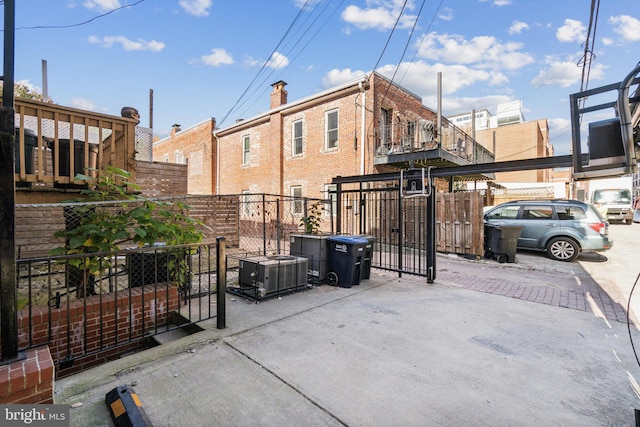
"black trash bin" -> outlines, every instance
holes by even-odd
[[[364,257],[364,251],[367,244],[368,240],[361,237],[353,236],[333,236],[326,238],[329,245],[329,272],[327,276],[329,284],[339,286],[345,288],[349,288],[354,285],[359,285],[361,277],[361,264]]]
[[[34,159],[33,152],[35,147],[37,147],[37,136],[34,131],[25,128],[24,130],[25,174],[34,174]],[[20,157],[20,143],[19,139],[20,135],[20,128],[15,128],[15,173],[19,174],[21,172]]]
[[[511,263],[515,262],[517,247],[517,242],[521,232],[524,227],[516,225],[492,224],[485,224],[484,230],[485,234],[485,258],[494,258],[501,263],[507,262]]]
[[[367,240],[367,244],[365,246],[363,259],[361,265],[361,279],[364,280],[370,279],[370,273],[374,247],[376,239],[375,236],[367,235],[359,235],[359,237],[363,238]]]
[[[89,163],[85,166],[85,157],[84,152],[85,145],[84,141],[77,140],[73,140],[74,169],[73,174],[70,174],[70,139],[58,139],[59,152],[57,156],[55,150],[55,145],[53,140],[49,141],[48,145],[52,152],[54,168],[56,164],[59,160],[58,172],[59,176],[74,177],[78,174],[89,174],[85,171],[85,167],[90,168],[97,168],[98,144],[88,144],[89,154]]]

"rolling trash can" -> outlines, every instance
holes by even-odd
[[[367,235],[361,235],[357,236],[367,240],[367,244],[365,246],[363,259],[361,265],[361,280],[365,280],[370,279],[371,266],[372,262],[373,252],[376,239],[375,236]]]
[[[494,258],[500,263],[508,262],[511,263],[515,262],[517,247],[517,242],[521,232],[524,227],[515,225],[489,224],[485,224],[484,230],[485,234],[484,246],[485,252],[485,258]]]
[[[365,247],[369,241],[365,238],[354,236],[340,236],[327,237],[327,241],[329,245],[329,271],[327,275],[327,280],[330,285],[348,288],[354,285],[359,285],[361,277],[361,266],[364,256]]]

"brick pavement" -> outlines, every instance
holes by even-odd
[[[574,266],[572,270],[582,270],[577,272],[547,271],[540,269],[533,269],[529,266],[521,267],[516,265],[499,264],[491,260],[479,260],[479,261],[439,259],[439,264],[436,282],[440,284],[482,292],[537,303],[592,313],[596,316],[623,323],[627,323],[627,312],[625,307],[613,300],[607,292],[583,270]]]

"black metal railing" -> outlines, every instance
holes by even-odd
[[[73,371],[104,362],[121,354],[143,348],[150,344],[150,338],[163,332],[186,327],[215,316],[218,262],[216,255],[216,242],[189,245],[149,247],[110,252],[23,259],[17,260],[18,308],[18,341],[20,350],[47,344],[59,370],[69,369]]]

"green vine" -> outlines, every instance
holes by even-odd
[[[304,227],[305,233],[310,234],[318,234],[320,225],[323,222],[322,213],[324,209],[322,201],[317,201],[308,208],[306,215],[301,218],[300,225]]]
[[[131,173],[115,167],[107,167],[101,171],[97,171],[97,178],[81,174],[75,175],[76,180],[85,181],[88,185],[88,189],[82,191],[83,198],[72,201],[79,204],[66,209],[67,225],[65,229],[56,231],[53,236],[65,239],[65,244],[50,251],[50,256],[63,255],[79,255],[86,254],[88,256],[69,259],[68,264],[82,273],[81,285],[90,287],[95,275],[111,266],[109,258],[88,255],[94,253],[121,250],[122,246],[127,243],[140,247],[153,246],[160,242],[167,245],[175,245],[201,242],[203,237],[199,222],[188,216],[188,207],[180,202],[172,203],[148,199],[142,196],[129,193],[130,189],[139,190],[139,186],[129,181]],[[169,268],[173,280],[177,280],[179,284],[186,284],[188,270],[185,257],[170,257]],[[90,202],[103,202],[114,201],[115,205],[104,206]],[[125,201],[140,201],[142,204],[132,204]]]

